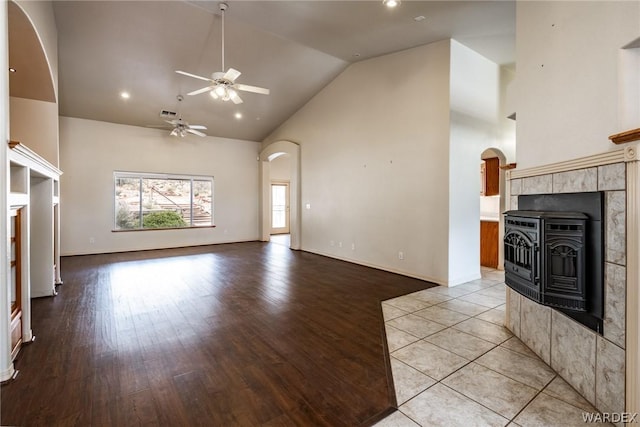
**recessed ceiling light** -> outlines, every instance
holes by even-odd
[[[423,21],[427,18],[425,16],[421,15],[419,16],[414,17],[414,21],[419,22]]]
[[[130,94],[128,92],[124,91],[120,93],[120,97],[124,99],[128,99],[130,98]]]
[[[243,117],[241,113],[240,112],[236,112],[234,116],[235,116],[236,119],[241,119]]]
[[[397,7],[400,3],[400,0],[383,0],[383,4],[388,8],[393,8]]]
[[[15,73],[17,70],[16,69],[11,67],[10,69],[9,67],[9,71],[12,73]]]

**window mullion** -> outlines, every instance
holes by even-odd
[[[143,179],[141,176],[139,179],[139,224],[138,228],[141,229],[143,228],[143,215],[142,211],[143,203],[143,186],[142,188]]]
[[[192,177],[190,180],[190,226],[194,227],[194,181]]]

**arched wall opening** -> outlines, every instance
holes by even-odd
[[[271,205],[270,201],[271,179],[271,162],[280,156],[287,155],[290,160],[290,180],[289,184],[290,194],[290,248],[298,250],[301,249],[301,212],[300,201],[301,197],[300,178],[300,145],[289,141],[278,141],[264,148],[259,156],[260,166],[261,191],[260,196],[260,237],[262,241],[270,241],[271,219]]]
[[[502,244],[504,233],[503,213],[506,208],[506,199],[505,195],[506,187],[506,176],[503,167],[507,164],[505,154],[498,148],[491,147],[484,150],[481,155],[481,161],[492,158],[498,158],[498,172],[499,192],[497,196],[490,196],[496,198],[496,200],[487,200],[481,196],[481,211],[480,209],[481,221],[486,214],[494,214],[498,224],[498,238],[497,245],[498,257],[497,268],[502,271],[504,263],[504,248]],[[483,206],[490,206],[493,212],[487,212],[483,211]],[[484,202],[491,202],[489,203],[482,203]]]
[[[59,168],[59,110],[57,96],[57,39],[53,9],[49,2],[8,1],[7,5],[8,21],[8,51],[9,67],[15,71],[9,74],[10,139],[21,143],[53,165]]]
[[[9,66],[17,71],[11,73],[10,80],[10,96],[20,98],[56,103],[57,99],[53,73],[50,63],[37,30],[29,17],[19,4],[12,1],[8,3],[8,30],[9,52]]]
[[[0,235],[0,239],[6,243],[10,240],[8,235],[9,213],[17,215],[18,210],[24,209],[18,227],[14,223],[15,242],[19,241],[21,248],[12,255],[22,259],[14,261],[15,272],[10,272],[11,266],[6,256],[0,263],[0,273],[4,283],[12,283],[13,277],[19,277],[20,299],[15,292],[14,310],[11,310],[10,291],[4,292],[0,302],[0,358],[0,381],[9,380],[17,374],[12,363],[21,342],[32,341],[31,319],[32,272],[40,266],[47,280],[51,280],[53,265],[59,266],[59,241],[57,231],[52,231],[51,246],[39,239],[32,226],[37,213],[49,213],[43,222],[59,230],[58,213],[58,203],[37,205],[36,199],[40,198],[52,203],[53,197],[49,194],[36,194],[36,188],[54,189],[48,175],[43,179],[40,167],[44,165],[48,172],[58,166],[57,62],[55,22],[50,2],[20,2],[8,1],[0,13],[0,38],[7,51],[2,60],[2,75],[6,83],[0,90],[0,116],[2,116],[0,130],[5,139],[5,147],[1,149],[3,170],[12,170],[11,174],[4,174],[0,180],[3,189],[0,221],[6,225]],[[33,246],[39,254],[46,253],[45,262],[33,262]],[[27,156],[22,146],[6,147],[11,139],[30,147]],[[12,186],[12,179],[23,185]]]

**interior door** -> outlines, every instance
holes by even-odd
[[[14,359],[19,351],[22,343],[22,324],[21,320],[22,314],[22,310],[21,267],[21,215],[22,209],[10,209],[10,216],[10,261],[11,277],[10,282],[11,318],[10,322],[11,350],[12,359]]]
[[[283,182],[273,182],[271,185],[271,234],[287,234],[290,232],[289,227],[290,218],[289,199],[289,183]]]

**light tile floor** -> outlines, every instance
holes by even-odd
[[[450,288],[439,286],[382,302],[398,410],[378,423],[375,427],[523,426],[587,426],[583,418],[583,413],[597,413],[594,408],[548,366],[503,326],[505,315],[505,296],[504,273],[483,268],[481,279]],[[588,425],[609,425],[590,422]]]

